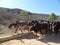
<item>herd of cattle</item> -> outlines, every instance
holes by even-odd
[[[33,32],[37,34],[38,33],[39,33],[43,35],[43,34],[47,35],[45,34],[50,34],[54,33],[55,34],[59,34],[60,33],[59,28],[60,30],[60,22],[59,21],[49,22],[51,21],[41,20],[34,20],[30,21],[26,22],[28,21],[18,21],[15,23],[10,24],[9,27],[10,29],[13,25],[16,30],[15,33],[16,33],[18,29],[22,31],[26,30],[30,31],[28,32],[35,31]]]

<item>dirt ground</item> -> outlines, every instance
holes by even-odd
[[[60,45],[60,35],[53,35],[41,36],[42,35],[38,36],[34,35],[31,33],[26,33],[24,36],[14,39],[3,42],[1,43],[0,41],[0,45]],[[5,35],[1,34],[0,33],[0,37],[7,35],[10,35],[7,33],[11,32],[7,30],[8,31]],[[7,28],[2,28],[1,26],[2,30],[4,30]],[[13,34],[12,31],[11,34]],[[1,30],[1,32],[2,32],[2,31]],[[5,31],[5,32],[6,32],[7,31]],[[19,31],[18,30],[18,32],[19,32]]]
[[[44,36],[42,37],[41,35],[39,39],[39,36],[36,36],[31,33],[27,33],[27,34],[19,38],[18,38],[11,40],[1,43],[0,44],[1,45],[60,45],[60,35],[52,35]]]

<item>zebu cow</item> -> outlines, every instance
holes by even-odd
[[[36,21],[34,26],[30,29],[30,31],[34,31],[36,34],[39,33],[43,35],[43,34],[47,34],[47,33],[49,29],[49,24],[48,26],[49,23],[48,22],[44,22]]]

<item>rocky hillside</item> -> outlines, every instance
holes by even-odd
[[[48,14],[41,14],[31,13],[31,12],[27,15],[21,15],[21,13],[22,11],[29,12],[21,9],[14,8],[16,9],[14,9],[4,8],[0,7],[0,24],[7,25],[5,24],[9,24],[13,22],[16,22],[16,20],[28,20],[26,21],[31,20],[36,20],[34,19],[38,20],[43,19],[44,20],[48,20]],[[58,21],[60,19],[58,16]]]

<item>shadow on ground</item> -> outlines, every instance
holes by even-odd
[[[44,37],[40,39],[37,40],[45,43],[51,42],[56,43],[60,43],[60,35],[49,35]]]

